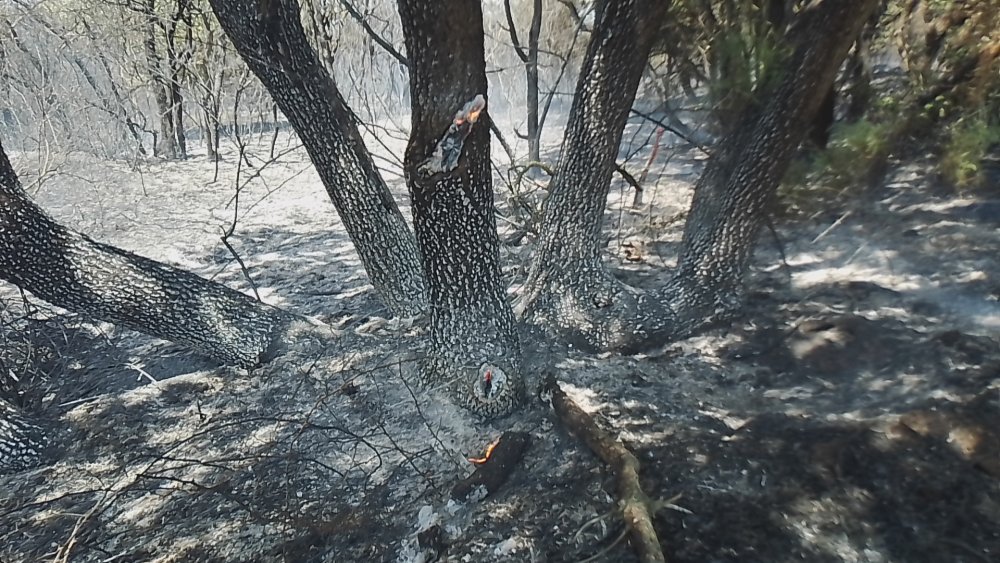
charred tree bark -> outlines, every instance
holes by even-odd
[[[49,444],[49,439],[44,429],[14,406],[5,400],[0,399],[0,475],[34,468],[44,462]]]
[[[373,284],[385,303],[394,314],[407,316],[422,312],[426,306],[425,286],[415,240],[384,181],[378,172],[358,130],[357,119],[346,104],[336,84],[308,43],[299,19],[299,7],[296,0],[211,0],[212,7],[225,31],[241,56],[266,87],[303,142],[357,250]]]
[[[629,105],[638,79],[622,52],[635,59],[643,46],[657,2],[636,0],[632,2],[610,3],[599,13],[568,125],[560,166],[547,200],[543,230],[520,308],[528,319],[550,327],[585,348],[630,352],[683,336],[737,312],[741,306],[743,281],[759,229],[779,182],[794,151],[802,141],[853,40],[879,0],[825,0],[801,10],[788,34],[789,53],[776,80],[764,80],[753,98],[759,102],[743,110],[731,132],[720,142],[697,184],[685,231],[678,269],[664,292],[654,295],[633,290],[612,277],[601,262],[599,233],[613,161],[620,141],[622,118],[612,118],[620,109],[626,83]]]
[[[0,278],[20,287],[56,306],[184,345],[213,358],[247,368],[254,367],[278,354],[291,316],[279,309],[263,304],[241,293],[193,274],[90,239],[57,223],[29,199],[21,188],[16,175],[0,145]]]
[[[430,381],[447,384],[459,403],[485,416],[504,415],[516,405],[522,392],[521,348],[513,314],[508,303],[499,263],[499,238],[496,230],[490,162],[489,118],[485,113],[487,85],[484,56],[482,14],[479,0],[398,0],[398,5],[410,69],[412,128],[403,166],[413,205],[415,229],[431,304],[431,350],[423,372]]]
[[[577,85],[556,174],[551,183],[545,205],[540,238],[519,309],[531,321],[557,329],[574,344],[588,348],[609,349],[630,349],[632,339],[646,340],[669,328],[669,310],[615,280],[602,264],[600,234],[603,215],[623,131],[649,53],[659,31],[669,3],[658,0],[606,2],[596,15],[591,38]]]

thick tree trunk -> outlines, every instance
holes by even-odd
[[[720,142],[696,186],[690,214],[686,223],[678,269],[666,296],[677,316],[677,334],[686,334],[712,321],[732,315],[741,307],[744,278],[759,230],[764,221],[778,184],[792,157],[805,135],[851,45],[880,0],[825,0],[811,5],[797,15],[797,21],[789,31],[788,44],[793,51],[779,70],[784,73],[773,89],[754,94],[759,104],[747,109],[730,134]]]
[[[49,440],[45,431],[36,423],[22,413],[13,405],[0,398],[0,475],[32,468],[44,462],[49,444]]]
[[[243,367],[254,367],[276,355],[292,316],[278,309],[261,303],[239,292],[195,275],[93,240],[58,224],[27,197],[0,145],[0,278],[31,292],[51,304],[100,320],[107,321],[190,347],[208,356]]]
[[[211,4],[223,28],[253,72],[258,76],[302,140],[361,258],[373,285],[393,313],[406,316],[422,312],[426,306],[425,287],[415,240],[386,185],[377,170],[358,130],[356,117],[347,106],[336,85],[307,41],[299,19],[299,8],[296,0],[264,0],[257,2],[242,0],[211,0]]]
[[[431,305],[431,348],[424,374],[432,381],[447,383],[457,401],[477,413],[489,416],[505,415],[517,404],[522,391],[520,342],[499,266],[499,238],[496,230],[490,162],[490,130],[485,108],[487,87],[485,68],[481,6],[478,0],[398,0],[398,5],[410,67],[411,135],[405,157],[404,169],[412,200],[415,228]]]
[[[851,43],[879,0],[823,0],[802,10],[789,33],[790,52],[778,80],[765,80],[753,99],[760,101],[743,111],[731,133],[720,142],[697,185],[686,227],[678,269],[669,286],[657,296],[636,291],[613,278],[600,261],[600,228],[614,156],[618,149],[623,118],[613,118],[623,104],[614,98],[628,92],[629,105],[638,79],[621,52],[638,59],[649,32],[642,32],[657,1],[610,3],[599,13],[567,130],[561,163],[546,205],[543,232],[522,301],[522,312],[531,320],[553,328],[579,345],[595,349],[633,351],[680,337],[739,310],[741,304],[743,280],[756,237],[781,176],[803,138]]]
[[[628,349],[633,338],[644,340],[669,326],[669,311],[615,280],[605,269],[601,260],[601,224],[623,130],[650,50],[659,30],[669,3],[658,0],[632,0],[606,3],[596,15],[591,39],[577,85],[556,174],[551,183],[545,204],[541,235],[519,308],[521,313],[534,322],[559,329],[575,344],[589,348],[610,349]]]

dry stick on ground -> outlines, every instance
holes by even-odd
[[[620,442],[613,438],[596,424],[594,418],[581,409],[559,386],[553,378],[545,383],[545,390],[551,394],[551,403],[560,421],[569,431],[580,439],[607,464],[611,466],[615,474],[619,503],[626,526],[630,533],[632,546],[642,563],[666,563],[652,522],[652,516],[655,512],[657,504],[650,500],[641,488],[639,481],[640,464],[636,457]]]

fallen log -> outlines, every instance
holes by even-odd
[[[619,507],[630,536],[630,542],[641,563],[666,563],[652,521],[657,505],[642,490],[639,480],[640,462],[624,445],[598,426],[594,418],[580,408],[560,387],[553,378],[544,384],[544,391],[551,396],[551,404],[560,421],[568,431],[579,438],[603,461],[611,467],[615,475]]]

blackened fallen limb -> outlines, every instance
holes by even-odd
[[[551,394],[551,403],[560,421],[569,431],[580,439],[614,471],[619,505],[630,536],[633,549],[642,563],[666,563],[652,521],[652,516],[655,512],[655,505],[642,490],[639,480],[640,464],[635,456],[620,442],[613,438],[596,424],[595,420],[566,395],[554,379],[545,383],[545,390]]]
[[[480,500],[495,493],[506,481],[523,456],[530,443],[530,435],[520,432],[504,432],[484,462],[478,465],[477,469],[468,477],[460,481],[453,487],[451,496],[454,500],[463,502],[473,499]]]
[[[293,315],[274,307],[261,303],[242,293],[194,274],[91,239],[56,222],[27,196],[0,144],[0,278],[17,286],[52,304],[97,320],[110,322],[186,346],[208,356],[230,364],[251,368],[268,361],[280,353]]]

